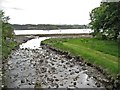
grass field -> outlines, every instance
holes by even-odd
[[[79,56],[83,57],[86,61],[101,67],[104,69],[113,76],[117,76],[116,75],[118,72],[118,43],[115,41],[100,40],[93,38],[79,38],[67,39],[63,38],[65,39],[59,38],[54,38],[50,39],[43,41],[43,43],[48,44],[55,47],[60,49],[66,51],[70,52],[72,55]]]

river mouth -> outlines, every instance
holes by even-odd
[[[99,88],[105,88],[105,86],[101,83],[97,81],[94,77],[94,75],[100,74],[99,72],[97,73],[98,72],[94,69],[84,65],[80,62],[76,62],[75,58],[69,59],[64,55],[61,55],[47,48],[42,49],[40,45],[40,42],[43,40],[51,38],[49,37],[37,37],[34,39],[32,39],[28,41],[25,43],[21,44],[19,48],[11,53],[7,60],[9,61],[4,65],[5,73],[4,80],[6,88],[35,88],[36,86],[36,84],[40,84],[40,88]],[[91,74],[88,74],[89,73]]]

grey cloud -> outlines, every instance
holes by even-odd
[[[2,2],[6,1],[4,0],[0,0],[0,4],[2,4]]]
[[[0,0],[0,9],[2,9],[3,8],[2,3],[6,1],[7,0]]]
[[[119,2],[120,0],[102,0],[102,2]]]
[[[0,9],[9,9],[18,10],[22,10],[22,8],[13,7],[9,7],[3,6],[1,5],[5,2],[8,2],[8,0],[0,0]]]

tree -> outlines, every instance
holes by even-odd
[[[0,43],[2,46],[2,55],[3,59],[7,57],[8,55],[9,54],[11,53],[9,52],[13,49],[16,44],[13,40],[14,33],[13,35],[13,30],[10,24],[8,23],[9,17],[6,17],[5,18],[4,13],[1,9],[0,11],[0,21],[1,24],[0,27],[1,25],[0,30],[2,33],[2,34],[0,38],[0,39],[2,43],[3,44]],[[1,46],[0,48],[1,50]],[[1,55],[1,51],[0,53]]]
[[[0,11],[0,19],[2,26],[1,25],[2,30],[1,28],[2,32],[2,39],[11,38],[13,37],[13,29],[9,23],[8,24],[9,17],[5,17],[4,14],[4,13],[1,9]]]
[[[117,39],[118,35],[120,31],[120,7],[119,9],[120,5],[120,2],[108,2],[110,3],[106,2],[102,2],[104,3],[101,3],[100,7],[98,7],[92,10],[90,14],[91,19],[90,26],[94,31],[93,34],[94,36],[98,36],[102,38],[105,37],[107,37],[109,39]]]

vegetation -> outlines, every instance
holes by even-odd
[[[118,63],[117,59],[118,53],[118,47],[117,47],[118,45],[116,41],[100,40],[93,38],[85,38],[63,39],[59,39],[51,38],[53,39],[49,39],[42,42],[51,46],[55,47],[64,51],[67,51],[71,53],[72,55],[79,56],[83,57],[86,61],[87,62],[88,62],[95,65],[102,67],[104,69],[109,73],[114,76],[118,73]]]
[[[9,17],[5,17],[4,14],[4,12],[2,11],[0,11],[0,19],[1,25],[0,32],[2,32],[1,37],[0,35],[0,39],[1,41],[0,46],[3,46],[0,48],[2,52],[0,52],[0,54],[2,54],[3,59],[7,57],[10,53],[12,49],[16,46],[16,44],[18,43],[14,42],[14,36],[13,29],[9,23],[8,24]]]
[[[85,29],[89,27],[86,25],[59,25],[45,24],[37,24],[39,25],[29,24],[22,25],[16,24],[14,24],[12,25],[15,30],[49,30],[62,29]]]
[[[97,38],[104,39],[112,39],[116,40],[119,34],[120,30],[120,7],[119,9],[120,5],[120,2],[102,2],[100,6],[101,7],[98,7],[92,10],[92,12],[90,14],[91,19],[90,26],[94,31],[93,36],[96,36]]]

